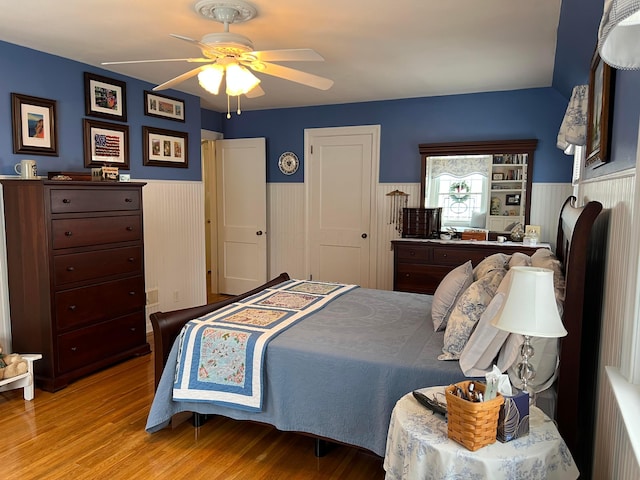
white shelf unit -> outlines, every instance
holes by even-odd
[[[487,228],[492,231],[505,231],[507,227],[515,222],[525,223],[525,208],[527,196],[528,153],[516,153],[514,154],[494,154],[491,169],[490,192],[489,198]]]
[[[6,379],[0,380],[0,392],[19,388],[23,388],[23,395],[25,400],[33,400],[34,396],[34,362],[42,358],[42,354],[21,354],[21,356],[27,363],[27,372],[17,376]]]

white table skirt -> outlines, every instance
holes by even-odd
[[[525,479],[574,480],[578,478],[579,472],[565,443],[559,434],[554,423],[537,407],[530,407],[530,433],[524,437],[505,443],[497,441],[474,452],[448,438],[447,423],[417,402],[410,392],[398,401],[393,411],[389,427],[384,464],[387,480],[468,479]],[[420,390],[431,398],[435,392],[444,392],[444,387],[431,387]],[[438,395],[439,399],[444,401],[444,395]]]

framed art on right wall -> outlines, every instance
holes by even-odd
[[[594,168],[609,162],[609,139],[613,100],[613,70],[600,57],[596,49],[592,59],[590,72],[587,129],[587,139],[585,163],[586,167]]]

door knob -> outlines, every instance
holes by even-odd
[[[368,238],[367,237],[367,234],[365,233],[364,233],[360,236],[364,239]]]
[[[256,232],[256,235],[260,236],[264,233],[260,230]]]

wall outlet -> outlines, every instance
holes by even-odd
[[[158,302],[158,291],[157,289],[153,289],[146,292],[146,304],[149,305],[157,304]]]

